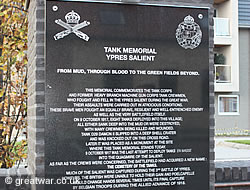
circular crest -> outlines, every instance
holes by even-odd
[[[176,30],[176,38],[179,45],[185,49],[193,49],[199,46],[201,42],[202,36],[202,32],[199,25],[198,24],[194,22],[194,18],[191,16],[189,15],[184,18],[184,22],[183,22],[179,24],[177,29]]]

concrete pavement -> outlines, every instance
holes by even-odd
[[[233,167],[250,167],[250,145],[243,145],[234,143],[224,142],[227,140],[246,140],[244,139],[250,140],[250,137],[216,137],[215,140],[215,166],[216,168]]]
[[[250,145],[245,145],[233,143],[225,142],[227,140],[246,140],[244,139],[250,140],[250,137],[216,137],[215,140],[215,159],[216,161],[225,160],[223,161],[230,160],[235,160],[233,161],[240,160],[250,160]]]

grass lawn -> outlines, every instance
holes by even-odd
[[[226,142],[238,143],[241,144],[250,145],[250,140],[227,140]]]

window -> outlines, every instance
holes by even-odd
[[[218,98],[218,111],[219,115],[239,115],[239,96],[237,95],[219,95]]]
[[[231,83],[231,66],[229,65],[215,65],[215,82],[218,83]]]

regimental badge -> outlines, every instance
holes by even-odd
[[[184,18],[184,22],[183,22],[179,24],[177,29],[176,30],[176,37],[178,44],[182,47],[186,49],[193,49],[199,46],[201,42],[202,36],[202,32],[199,25],[198,24],[194,22],[194,18],[191,16],[189,15]]]
[[[86,34],[78,30],[87,26],[91,24],[90,23],[89,21],[84,21],[81,23],[79,23],[80,19],[80,15],[72,10],[72,11],[66,14],[65,17],[66,22],[65,22],[60,19],[55,20],[55,23],[67,29],[54,35],[54,39],[57,40],[61,39],[70,34],[73,33],[80,38],[86,41],[90,40],[89,39],[89,36]]]

